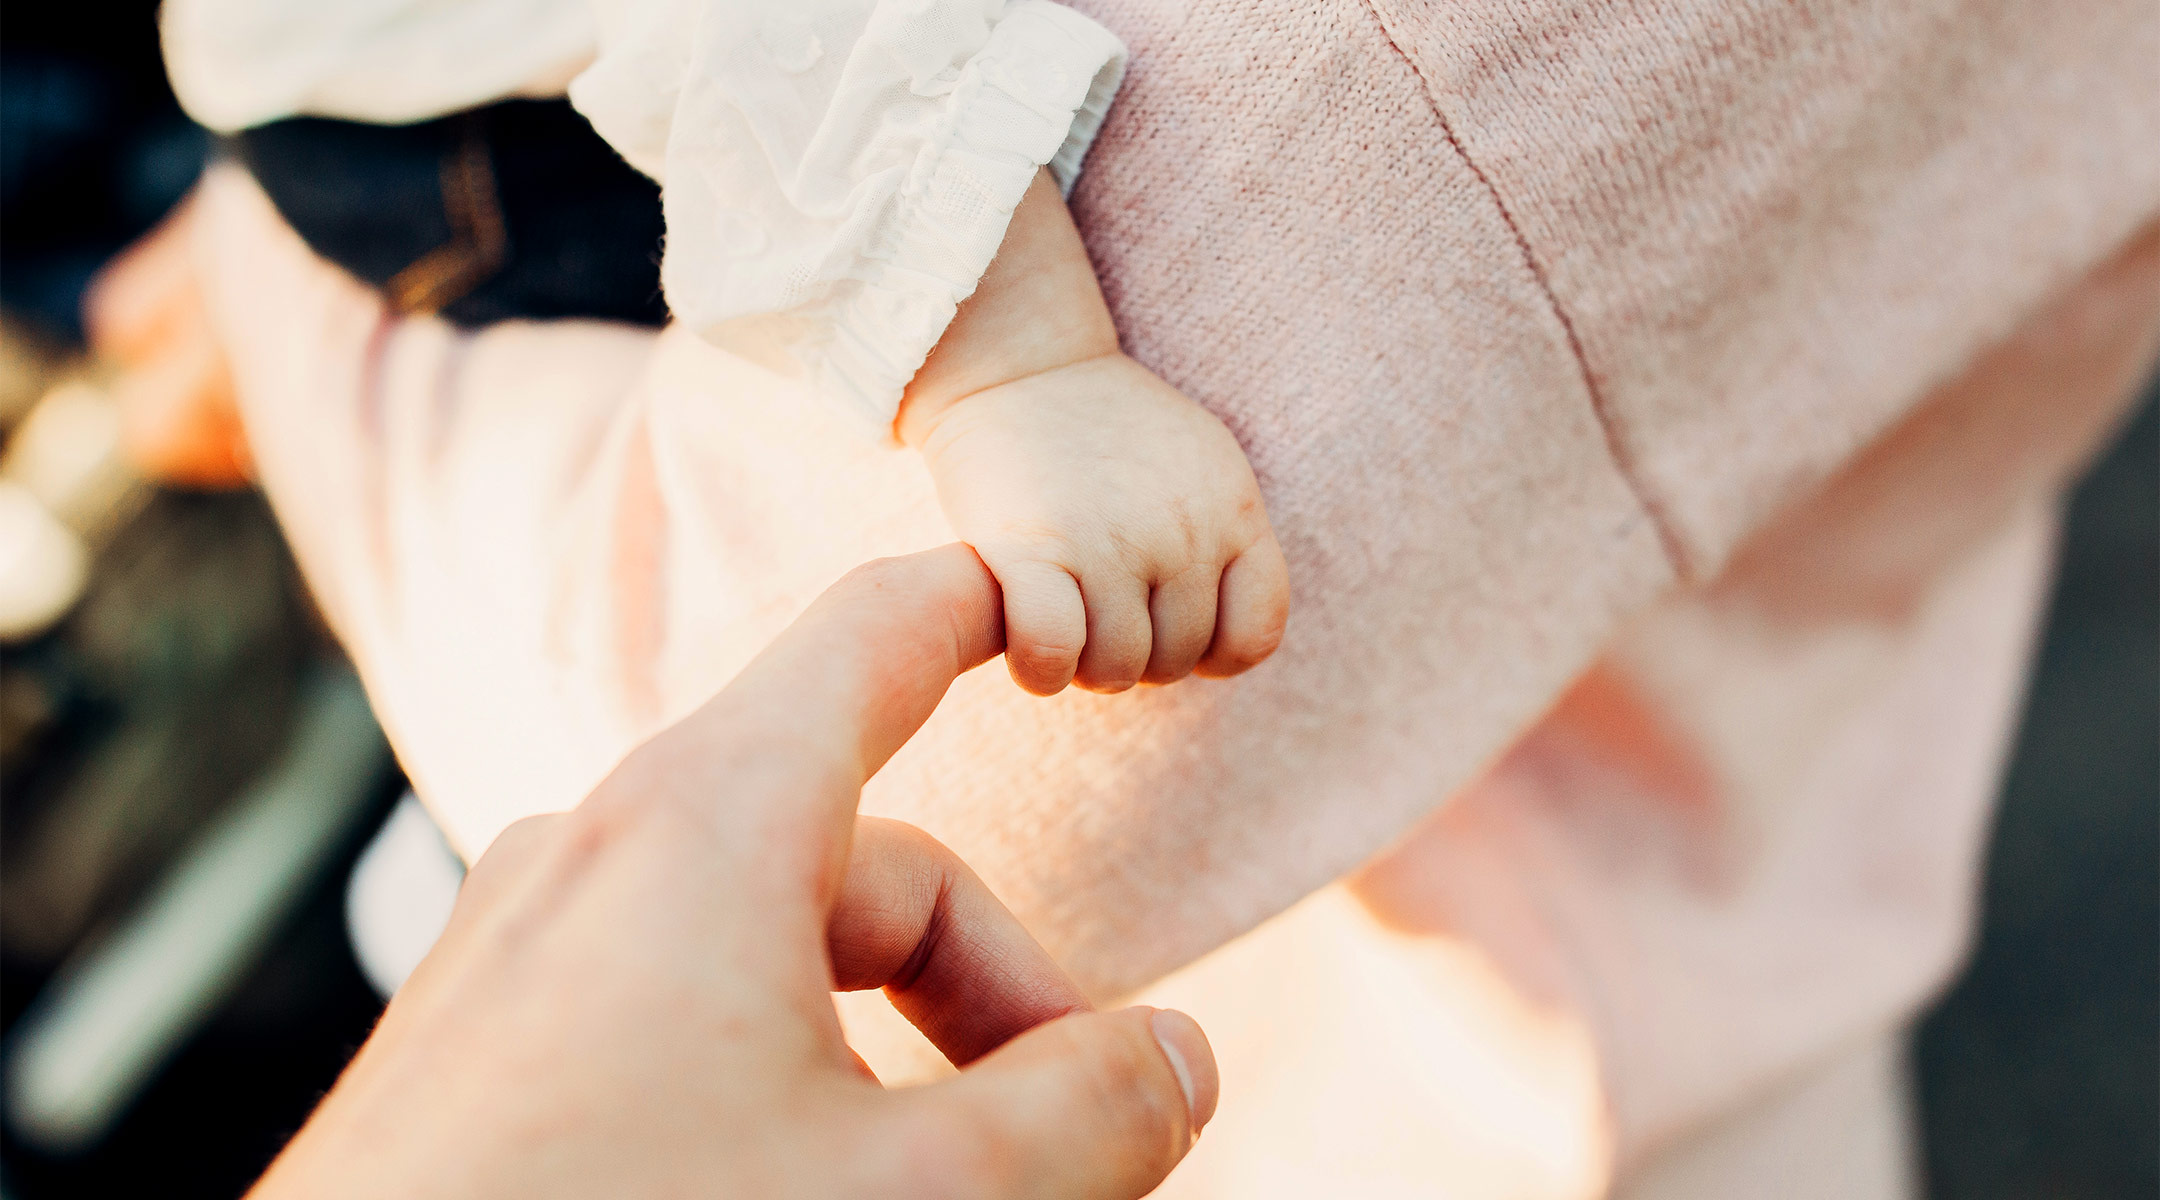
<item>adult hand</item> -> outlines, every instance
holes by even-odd
[[[475,866],[441,942],[399,993],[344,1077],[259,1186],[258,1196],[1142,1196],[1182,1158],[1215,1106],[1218,1077],[1204,1036],[1187,1016],[1142,1008],[1098,1014],[1018,923],[950,852],[911,826],[855,817],[861,785],[928,717],[954,677],[1002,649],[998,591],[973,552],[957,545],[860,568],[828,592],[710,703],[633,753],[577,810],[514,825]],[[964,1071],[935,1085],[886,1091],[845,1045],[829,992],[878,986]]]

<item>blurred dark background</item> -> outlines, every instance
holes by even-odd
[[[134,1006],[81,1019],[131,1029],[149,1074],[135,1081],[127,1063],[48,1056],[83,1108],[50,1108],[26,1131],[16,1095],[0,1128],[0,1200],[157,1193],[179,1198],[237,1196],[296,1127],[372,1024],[380,1004],[355,962],[343,915],[352,862],[402,788],[365,719],[340,703],[349,686],[258,496],[158,491],[119,468],[94,369],[81,362],[82,289],[103,261],[154,224],[189,187],[210,144],[173,106],[157,58],[152,1],[91,6],[9,5],[0,21],[0,573],[0,666],[0,1068],[18,1067],[26,1024],[61,1029],[50,997],[99,982]],[[1983,929],[1970,969],[1921,1026],[1914,1053],[1929,1191],[1940,1200],[2101,1200],[2160,1195],[2160,419],[2149,395],[2138,419],[2075,494],[2059,581],[1989,860]],[[177,973],[153,951],[179,937],[222,946],[216,969]],[[248,865],[246,888],[217,882],[217,863]],[[131,948],[86,967],[84,947]],[[159,987],[184,989],[186,1002],[160,1004]],[[101,1100],[117,1118],[85,1121]]]
[[[1990,849],[1980,942],[1967,972],[1924,1022],[1914,1051],[1932,1194],[1945,1200],[2072,1200],[2160,1196],[2160,411],[2160,389],[2149,388],[2139,416],[2074,494],[2057,586]]]

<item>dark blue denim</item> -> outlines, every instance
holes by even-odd
[[[465,328],[516,318],[595,317],[659,326],[666,318],[658,267],[664,229],[658,187],[622,160],[566,101],[509,101],[435,120],[396,127],[319,118],[286,119],[244,131],[231,139],[233,153],[252,172],[283,216],[315,252],[383,291],[393,308],[405,313],[436,313]]]

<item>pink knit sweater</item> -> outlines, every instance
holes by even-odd
[[[1637,1155],[1847,1042],[1896,1026],[1953,965],[1967,921],[1980,834],[2044,576],[2052,497],[2119,412],[2155,344],[2160,242],[2134,239],[2160,212],[2160,10],[2142,0],[2043,5],[1984,0],[1279,2],[1083,0],[1132,47],[1131,73],[1073,201],[1130,352],[1221,415],[1249,449],[1294,572],[1292,631],[1276,659],[1247,677],[1116,697],[1027,698],[993,669],[965,678],[923,736],[874,784],[866,808],[916,820],[959,850],[1083,980],[1109,997],[1209,954],[1394,845],[1391,857],[1169,985],[1224,1042],[1226,1104],[1181,1186],[1227,1195],[1585,1194]],[[468,853],[520,814],[568,805],[631,744],[701,698],[846,566],[949,538],[922,472],[694,338],[570,323],[459,334],[431,320],[389,321],[369,297],[306,256],[241,180],[211,184],[208,250],[263,477],[423,796]],[[1473,1073],[1441,1046],[1453,1026],[1498,1030],[1455,1049],[1500,1056]]]

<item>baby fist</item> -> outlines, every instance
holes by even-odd
[[[982,390],[946,410],[920,445],[950,521],[1000,581],[1004,595],[1008,664],[1017,683],[1036,694],[1053,694],[1075,680],[1089,690],[1117,693],[1139,682],[1168,683],[1190,674],[1235,676],[1271,655],[1283,636],[1288,602],[1287,571],[1250,467],[1233,437],[1215,417],[1122,354],[1111,353]]]

